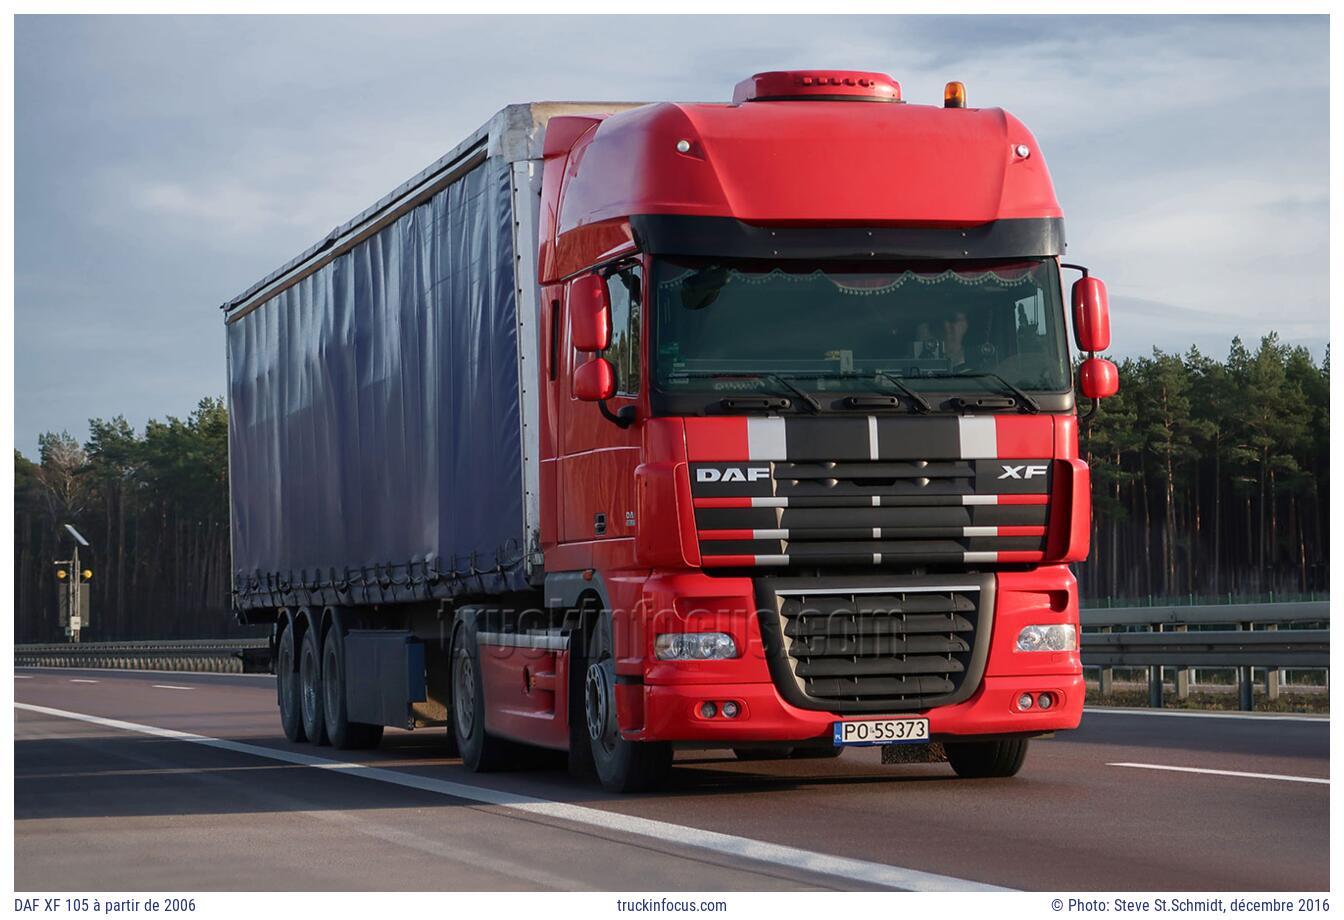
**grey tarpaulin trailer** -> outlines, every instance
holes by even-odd
[[[240,615],[285,606],[390,603],[527,589],[540,574],[538,502],[536,262],[543,136],[548,119],[557,115],[620,111],[631,103],[535,103],[508,106],[436,162],[302,254],[223,305],[227,330],[230,478],[234,604]]]

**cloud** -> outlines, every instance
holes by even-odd
[[[82,430],[88,416],[124,413],[138,425],[151,415],[179,414],[223,386],[223,335],[216,305],[299,252],[445,152],[504,104],[531,99],[728,99],[734,83],[757,70],[825,66],[888,71],[898,78],[909,101],[938,104],[945,80],[964,80],[972,105],[1003,106],[1028,124],[1049,164],[1067,220],[1071,259],[1087,262],[1110,285],[1117,347],[1145,355],[1154,343],[1178,352],[1193,342],[1218,355],[1236,333],[1253,342],[1271,327],[1320,353],[1328,335],[1328,30],[1326,17],[1051,16],[493,17],[23,16],[15,28],[16,440],[30,453],[42,429]],[[583,54],[557,58],[555,48],[583,48]]]

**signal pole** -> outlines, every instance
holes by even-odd
[[[54,560],[57,566],[69,565],[70,571],[58,568],[56,575],[58,580],[64,583],[65,595],[62,599],[61,608],[61,615],[67,638],[72,642],[79,643],[80,629],[88,623],[88,612],[85,608],[85,583],[91,580],[92,572],[80,568],[79,551],[81,546],[88,547],[88,541],[71,525],[67,523],[64,527],[74,541],[71,560]]]

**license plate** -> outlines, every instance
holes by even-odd
[[[929,723],[927,719],[890,719],[886,720],[852,721],[837,722],[833,724],[833,739],[835,745],[878,745],[927,742],[929,738]]]

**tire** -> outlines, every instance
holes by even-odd
[[[349,721],[347,714],[346,685],[344,666],[345,650],[344,636],[338,624],[329,629],[325,642],[322,661],[324,722],[332,746],[338,749],[368,749],[376,747],[382,740],[384,729],[382,725]]]
[[[1014,776],[1022,767],[1028,747],[1028,739],[1018,738],[976,742],[945,743],[945,748],[950,765],[961,778],[1002,778]]]
[[[304,733],[309,740],[319,745],[329,744],[325,724],[323,705],[323,689],[321,675],[321,651],[318,646],[317,629],[310,624],[304,633],[299,652],[299,702]]]
[[[733,752],[737,760],[748,762],[756,762],[787,759],[795,755],[795,749],[791,747],[781,748],[734,748]]]
[[[632,742],[621,738],[617,725],[615,690],[615,677],[611,617],[602,613],[595,625],[589,644],[588,666],[585,677],[584,694],[584,713],[587,726],[594,768],[603,787],[612,792],[629,792],[649,790],[660,786],[669,770],[673,758],[670,744],[655,742]]]
[[[276,657],[277,699],[283,733],[289,741],[299,743],[306,740],[300,709],[300,692],[298,671],[295,667],[294,630],[291,624],[284,629],[278,643]]]
[[[474,621],[469,617],[463,619],[454,630],[451,652],[451,728],[464,765],[473,772],[490,772],[505,769],[513,765],[514,757],[513,745],[485,731],[485,704]]]

